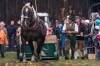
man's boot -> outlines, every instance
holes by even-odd
[[[68,60],[69,60],[68,53],[69,55],[69,50],[65,50],[65,59]]]
[[[71,60],[75,59],[74,58],[74,51],[71,51]]]

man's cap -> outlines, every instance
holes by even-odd
[[[88,20],[83,21],[86,23],[87,23],[91,22]]]
[[[74,17],[73,16],[69,16],[69,18],[67,19],[74,21]]]
[[[79,16],[75,16],[75,20],[77,19],[81,19],[80,18]]]

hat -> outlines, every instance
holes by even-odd
[[[95,28],[97,31],[98,29],[99,31],[100,27],[96,25]]]
[[[89,20],[86,20],[83,22],[88,23],[89,23]]]
[[[80,18],[79,16],[75,16],[75,20],[77,19],[81,19]]]
[[[2,21],[0,24],[3,25],[4,25],[6,24]]]
[[[74,17],[73,16],[69,16],[69,18],[67,19],[74,21]]]
[[[100,25],[100,19],[96,19],[95,21],[95,25]]]

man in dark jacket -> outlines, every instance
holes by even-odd
[[[77,54],[78,54],[77,50],[79,49],[82,53],[82,59],[84,59],[84,53],[85,47],[84,40],[84,36],[83,36],[85,29],[85,25],[84,24],[80,22],[80,20],[79,16],[76,16],[75,19],[76,24],[77,23],[79,31],[77,35],[76,50],[75,55],[75,59],[77,59]]]
[[[85,27],[86,29],[84,33],[84,41],[86,45],[87,54],[86,52],[87,55],[91,53],[92,53],[92,43],[90,42],[92,42],[90,37],[91,25],[89,24],[89,20],[85,20]]]
[[[16,26],[17,30],[18,28],[19,27],[21,26],[21,21],[19,20],[18,19]]]
[[[14,51],[14,41],[16,30],[16,26],[14,24],[14,20],[13,22],[12,20],[10,25],[8,25],[7,30],[8,34],[9,46],[9,51]]]

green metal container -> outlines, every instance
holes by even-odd
[[[59,56],[56,50],[56,45],[55,44],[57,43],[46,43],[45,45],[44,43],[42,50],[46,56],[42,56],[41,59],[44,60],[58,60],[59,58]],[[31,60],[32,54],[29,44],[26,44],[26,58],[27,60]],[[20,50],[19,57],[21,62],[23,59],[23,51],[22,53],[23,49],[22,50],[23,46],[24,45],[20,44]],[[35,54],[35,56],[36,56],[36,55]]]

